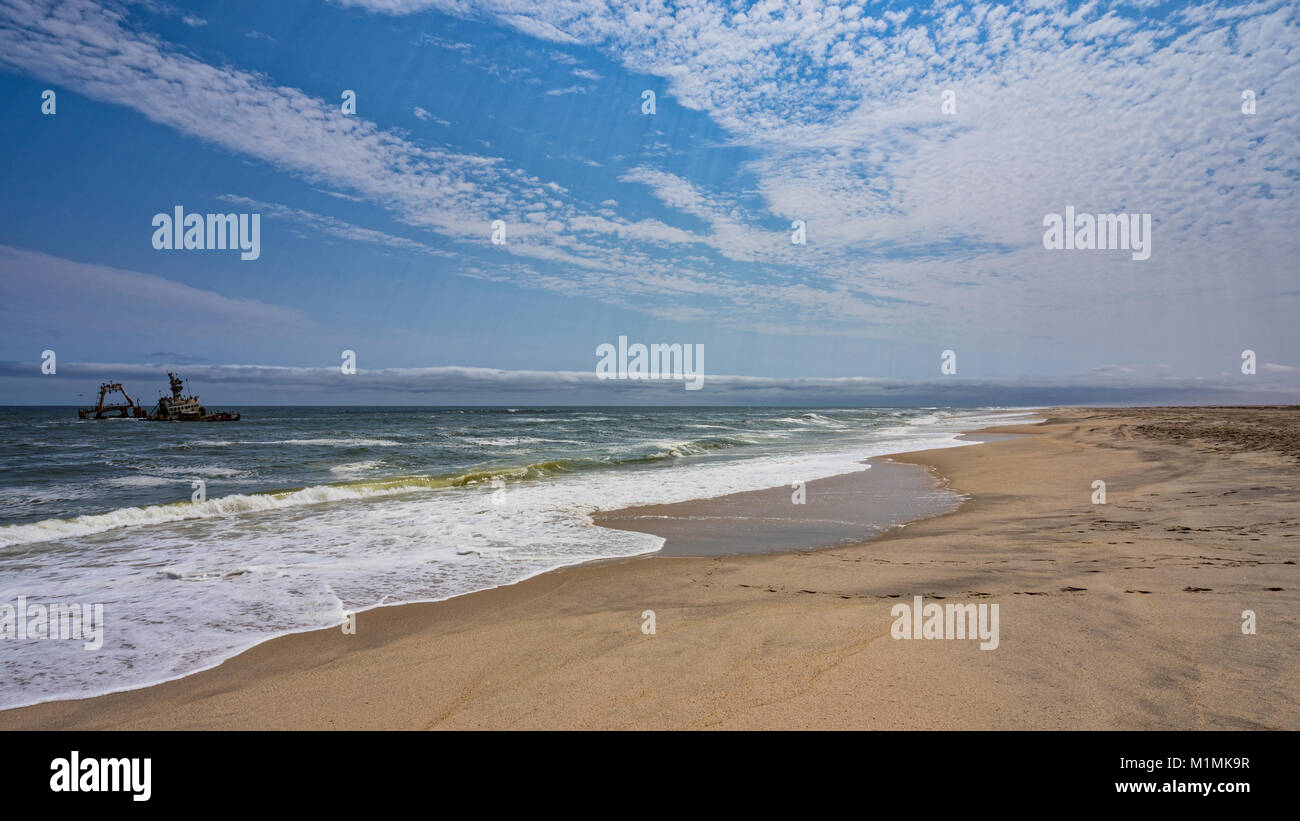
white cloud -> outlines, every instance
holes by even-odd
[[[291,220],[308,226],[320,232],[351,241],[370,243],[400,250],[435,256],[450,258],[455,255],[406,238],[350,224],[332,217],[274,203],[270,203],[236,195],[219,195],[219,200],[249,209],[266,217]]]
[[[554,42],[570,44],[579,42],[574,38],[551,23],[528,16],[512,14],[506,14],[498,18],[503,22],[530,36]]]

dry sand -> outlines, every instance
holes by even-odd
[[[1017,428],[1025,437],[894,458],[931,467],[970,498],[958,511],[910,524],[869,542],[806,552],[696,557],[652,556],[558,570],[518,584],[437,603],[382,608],[359,614],[357,636],[330,629],[271,640],[211,670],[145,690],[0,712],[0,728],[931,728],[1102,729],[1300,728],[1300,567],[1300,411],[1294,408],[1049,410],[1046,424]],[[916,595],[952,602],[999,603],[1000,647],[982,652],[973,641],[901,641],[890,638],[891,605]],[[705,503],[692,502],[673,512],[676,519],[701,518]],[[1095,479],[1107,484],[1107,505],[1091,504]],[[1257,635],[1241,632],[1244,610],[1257,614]],[[644,610],[655,610],[657,633],[642,634]],[[815,516],[819,485],[809,482],[807,508]]]

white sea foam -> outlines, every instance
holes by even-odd
[[[175,480],[157,476],[143,475],[134,475],[132,476],[119,477],[103,480],[103,484],[113,487],[156,487],[171,484],[175,484]]]
[[[329,469],[330,473],[341,478],[358,478],[367,474],[371,473],[382,464],[382,460],[365,460],[356,462],[342,464],[334,466]]]
[[[352,438],[322,438],[277,440],[265,442],[251,443],[252,444],[270,444],[345,447],[400,447],[403,443],[385,439],[361,438],[354,437]]]
[[[403,443],[392,440],[358,437],[339,437],[337,438],[318,438],[267,440],[253,440],[197,439],[180,444],[176,446],[187,450],[196,447],[243,447],[253,445],[292,445],[330,447],[400,447]]]
[[[155,470],[163,475],[188,479],[197,478],[230,478],[248,475],[249,471],[235,468],[213,465],[201,465],[197,466],[189,465],[190,466],[160,467]]]
[[[201,502],[182,501],[175,503],[123,508],[100,514],[90,514],[67,519],[48,519],[33,523],[0,527],[0,549],[12,546],[95,535],[118,529],[224,517],[325,503],[394,495],[427,489],[427,484],[414,480],[409,484],[397,484],[379,488],[321,485],[272,494],[240,494],[211,498]]]
[[[506,437],[466,437],[459,441],[469,445],[476,446],[504,447],[517,446],[523,444],[534,444],[546,442],[557,442],[562,440],[543,439],[535,437],[521,436],[508,436]]]

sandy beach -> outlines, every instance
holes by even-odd
[[[247,729],[745,728],[992,729],[1300,729],[1300,472],[1300,410],[1292,408],[1047,409],[1042,424],[1004,428],[987,444],[899,455],[859,474],[807,483],[807,503],[795,512],[786,487],[747,499],[711,500],[607,514],[604,524],[651,530],[659,520],[669,543],[662,554],[574,567],[444,602],[386,607],[359,614],[355,636],[334,628],[270,640],[213,669],[158,686],[91,699],[49,703],[0,713],[0,728]],[[921,519],[864,542],[840,544],[845,530],[877,520],[845,513],[878,495],[861,489],[902,465],[916,465],[904,483],[929,470],[936,479],[909,488],[933,493],[934,480],[967,498],[954,512]],[[984,652],[971,640],[902,641],[891,638],[891,606],[914,598],[1000,605],[1000,644]],[[1093,481],[1106,482],[1106,504],[1093,504]],[[1243,634],[1243,610],[1256,615],[1256,634]],[[838,546],[793,552],[825,537]],[[641,630],[646,610],[654,611],[655,634]],[[743,553],[746,541],[763,538],[762,552]],[[772,527],[745,528],[767,517]]]

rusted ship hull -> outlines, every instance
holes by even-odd
[[[129,418],[152,421],[201,422],[231,422],[240,420],[240,414],[223,411],[211,412],[201,405],[198,395],[183,396],[184,382],[173,374],[168,372],[171,391],[171,397],[160,397],[157,404],[148,414],[137,400],[132,400],[120,383],[105,383],[101,385],[97,407],[78,409],[80,419]],[[107,397],[113,393],[121,393],[126,400],[124,404],[106,404]]]
[[[99,390],[98,402],[95,407],[78,409],[78,415],[80,419],[130,418],[148,418],[138,400],[132,400],[120,383],[102,383]],[[125,400],[125,403],[111,404],[105,404],[108,396],[115,393],[120,393]]]
[[[219,412],[200,416],[181,416],[175,417],[149,415],[145,418],[149,421],[190,422],[212,422],[239,421],[241,417],[238,413]]]

